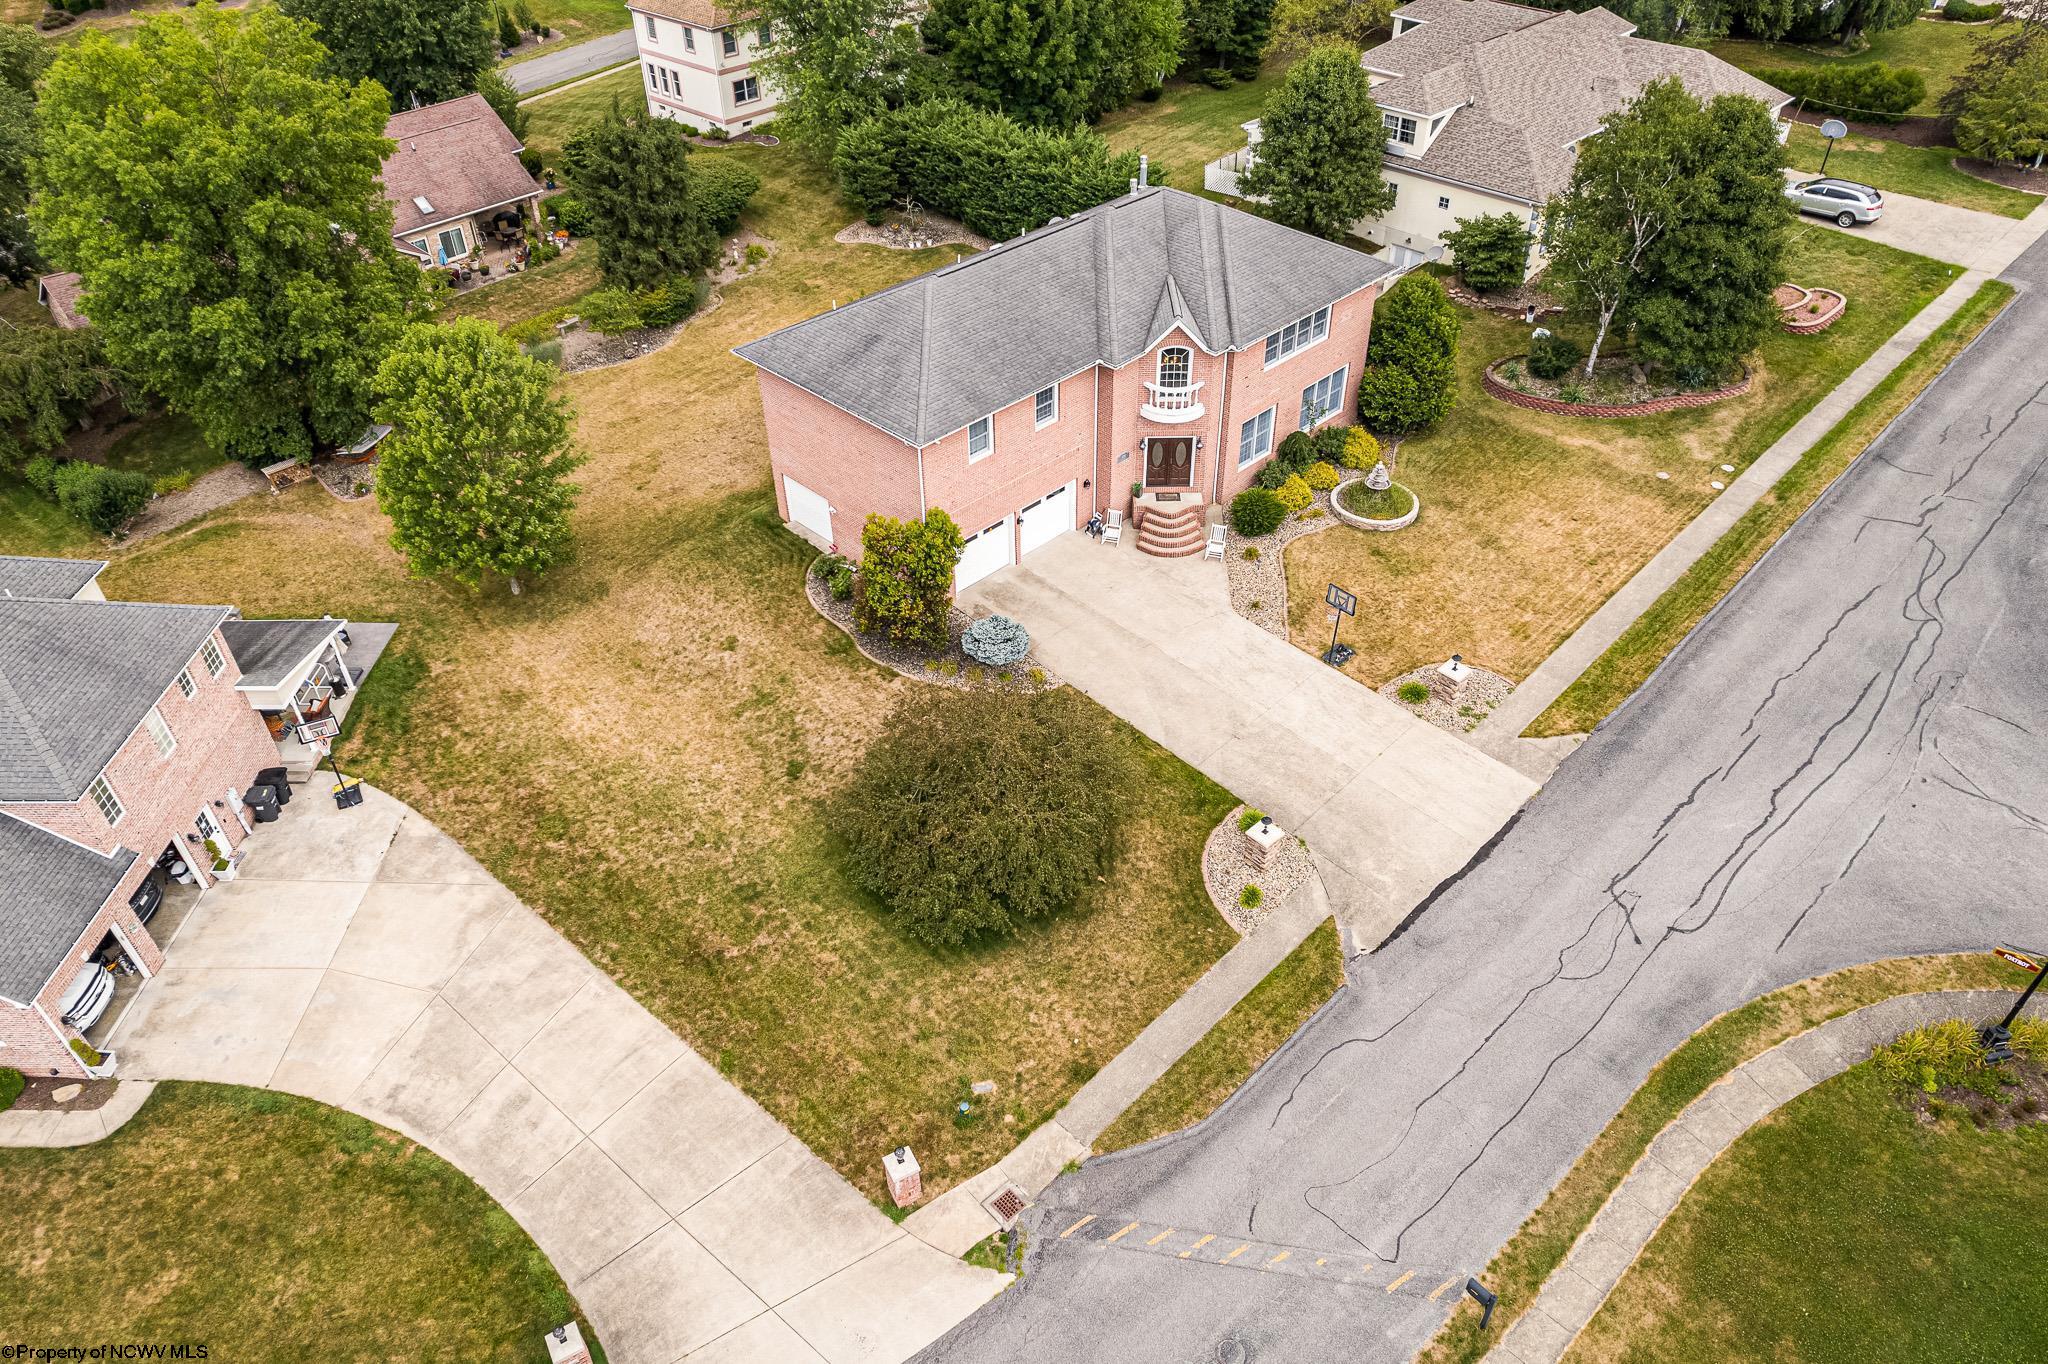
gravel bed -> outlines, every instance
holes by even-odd
[[[269,490],[269,485],[261,474],[238,462],[232,462],[204,473],[185,490],[154,497],[128,525],[119,538],[133,542],[169,531],[244,497]]]
[[[834,240],[841,244],[871,244],[899,250],[913,250],[951,244],[965,245],[976,251],[988,250],[992,240],[973,232],[957,221],[946,216],[926,211],[915,224],[897,210],[885,212],[883,224],[872,225],[863,220],[857,220],[836,234]]]
[[[1202,860],[1204,880],[1215,908],[1240,935],[1248,934],[1271,915],[1275,908],[1308,879],[1315,867],[1306,845],[1298,836],[1288,836],[1274,847],[1264,872],[1254,872],[1245,853],[1245,839],[1237,824],[1247,807],[1240,804],[1214,829],[1205,844]],[[1244,909],[1239,899],[1246,885],[1257,885],[1263,895],[1255,909]]]
[[[316,476],[325,488],[340,500],[353,501],[374,495],[377,462],[373,460],[356,463],[323,463],[316,465]]]
[[[1291,541],[1343,524],[1330,512],[1330,492],[1315,492],[1311,506],[1285,520],[1272,534],[1256,537],[1242,537],[1231,531],[1226,541],[1225,558],[1232,608],[1262,629],[1285,640],[1288,636],[1287,594],[1283,551]],[[1254,547],[1259,551],[1257,559],[1246,559],[1245,550]]]
[[[866,657],[907,677],[957,688],[980,687],[1025,692],[1064,685],[1032,654],[1005,669],[990,669],[966,656],[959,645],[960,637],[973,618],[955,607],[949,613],[948,644],[944,650],[902,646],[862,634],[854,625],[851,602],[834,599],[817,572],[805,573],[806,598],[823,617],[845,632]]]
[[[24,1087],[12,1107],[21,1111],[87,1111],[99,1109],[111,1100],[119,1084],[118,1079],[112,1077],[81,1080],[57,1077],[25,1077]],[[74,1091],[68,1101],[58,1101],[56,1093]]]
[[[1397,693],[1401,686],[1410,682],[1425,682],[1442,663],[1433,663],[1395,677],[1377,688],[1378,694],[1440,728],[1455,734],[1464,734],[1475,728],[1513,689],[1514,683],[1505,676],[1468,663],[1469,673],[1459,704],[1452,705],[1434,695],[1419,705],[1400,700]]]

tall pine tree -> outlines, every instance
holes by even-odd
[[[707,267],[717,255],[718,237],[694,187],[687,136],[677,123],[638,111],[625,115],[615,101],[604,122],[571,138],[564,151],[564,165],[589,216],[597,243],[599,269],[610,284],[633,289],[651,288]]]

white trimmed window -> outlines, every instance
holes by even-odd
[[[144,726],[154,742],[160,757],[169,757],[176,745],[176,740],[157,708],[152,707],[145,717]]]
[[[118,824],[124,813],[123,807],[103,776],[94,779],[88,790],[88,795],[110,826]]]
[[[1309,430],[1336,414],[1342,402],[1349,366],[1336,371],[1304,389],[1302,393],[1299,430]]]
[[[993,452],[993,441],[992,418],[985,416],[970,423],[967,429],[968,437],[968,457],[970,463],[983,459]]]
[[[738,50],[738,40],[732,28],[719,29],[722,45],[722,51],[726,56],[736,55]]]
[[[1035,429],[1042,429],[1058,420],[1058,386],[1054,385],[1041,390],[1034,396],[1034,413]]]
[[[683,42],[686,52],[695,53],[694,29],[686,25],[682,29]]]
[[[734,104],[743,104],[755,101],[760,97],[759,83],[757,77],[749,76],[732,82]]]
[[[1157,384],[1162,389],[1185,389],[1191,384],[1191,352],[1185,347],[1168,347],[1160,350],[1157,368]]]
[[[1384,111],[1381,119],[1389,141],[1412,147],[1417,142],[1418,124],[1415,118]]]
[[[646,36],[651,40],[658,40],[657,20],[651,15],[643,15],[646,31]]]
[[[201,643],[200,656],[210,677],[219,677],[225,666],[224,657],[213,639],[209,637]]]
[[[1268,335],[1265,342],[1265,365],[1269,367],[1326,338],[1328,334],[1330,319],[1330,308],[1326,306],[1314,313],[1307,315]]]
[[[176,679],[176,683],[182,696],[189,701],[196,695],[197,686],[188,668],[180,671]]]
[[[1276,408],[1269,407],[1241,425],[1237,467],[1242,469],[1270,455],[1273,449],[1273,438]]]

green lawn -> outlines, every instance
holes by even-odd
[[[528,0],[528,5],[535,20],[561,33],[565,42],[573,43],[630,27],[631,17],[621,0]],[[563,42],[550,42],[517,54],[507,65],[559,50]]]
[[[1542,1284],[1655,1137],[1696,1098],[1737,1065],[1826,1020],[1896,995],[1937,990],[2023,988],[2028,977],[1985,952],[1879,961],[1794,984],[1758,998],[1714,1020],[1665,1057],[1536,1210],[1478,1276],[1499,1294],[1500,1304],[1489,1332],[1479,1330],[1481,1313],[1469,1299],[1459,1303],[1417,1364],[1477,1364],[1532,1302]],[[1774,1359],[1766,1350],[1739,1349],[1719,1357],[1730,1360]],[[1788,1194],[1798,1187],[1797,1176],[1789,1176],[1781,1189]],[[1881,1350],[1863,1358],[1873,1361],[1892,1357]],[[1995,1360],[1997,1355],[1949,1357]]]
[[[1926,99],[1911,112],[1916,115],[1934,115],[1939,99],[1972,59],[1977,46],[1991,30],[1991,26],[1962,25],[1939,20],[1921,19],[1898,29],[1870,34],[1867,48],[1851,53],[1831,44],[1775,43],[1744,39],[1727,39],[1711,46],[1712,53],[1767,81],[1772,70],[1835,64],[1857,65],[1876,62],[1920,70],[1927,83]]]
[[[1953,147],[1919,147],[1872,137],[1851,136],[1838,140],[1831,153],[1827,153],[1827,142],[1813,126],[1795,122],[1788,148],[1790,164],[1800,170],[1819,174],[1825,154],[1827,174],[1868,184],[1880,189],[2017,219],[2023,218],[2042,202],[2042,196],[1985,181],[1955,168],[1951,162],[1960,154]]]
[[[991,1164],[1054,1110],[1236,941],[1201,886],[1199,850],[1234,798],[1131,730],[1119,730],[1136,761],[1119,855],[1098,893],[1019,938],[951,952],[919,947],[848,883],[822,814],[896,698],[915,685],[869,663],[804,600],[801,576],[813,553],[776,523],[756,375],[730,348],[766,331],[956,258],[953,249],[908,253],[832,242],[852,216],[787,147],[744,146],[702,154],[744,158],[765,180],[746,222],[778,245],[768,265],[730,285],[665,348],[635,362],[563,378],[585,453],[575,559],[516,598],[408,577],[374,501],[341,503],[316,487],[235,503],[188,532],[121,554],[105,579],[110,596],[214,601],[228,582],[250,616],[324,612],[397,623],[405,666],[372,672],[342,760],[435,820],[590,957],[865,1191],[881,1195],[878,1152],[911,1143],[933,1192]],[[951,1106],[973,1080],[995,1080],[999,1099],[979,1121],[957,1127]],[[277,574],[284,561],[320,563],[318,575]]]
[[[601,120],[616,99],[628,113],[644,108],[641,69],[637,61],[584,84],[541,96],[532,103],[521,105],[528,115],[527,145],[539,152],[548,168],[558,169],[562,147],[577,130]]]
[[[1635,1364],[1695,1364],[1744,1358],[1788,1364],[1942,1364],[2041,1358],[2048,1310],[2048,1242],[2040,1234],[2040,1192],[2048,1186],[2048,1126],[2029,1122],[2008,1131],[1981,1130],[1957,1116],[1922,1122],[1888,1087],[1867,1061],[1795,1099],[1754,1127],[1707,1169],[1621,1281],[1566,1358],[1576,1364],[1625,1360]]]
[[[9,1235],[0,1241],[0,1302],[5,1302],[9,1339],[52,1345],[118,1340],[210,1345],[215,1357],[384,1364],[399,1359],[546,1364],[543,1332],[571,1318],[575,1307],[554,1268],[510,1216],[468,1178],[427,1149],[361,1118],[296,1097],[238,1087],[166,1082],[114,1136],[82,1148],[0,1148],[0,1192],[8,1209]]]
[[[1810,449],[1802,458],[1527,728],[1528,736],[1547,736],[1587,732],[1631,695],[1690,631],[1820,495],[1998,313],[2014,295],[2012,287],[1997,280],[1988,281]]]
[[[0,552],[33,555],[98,557],[107,553],[107,541],[62,512],[56,505],[25,484],[15,472],[0,469]],[[111,467],[136,470],[153,479],[184,473],[196,476],[223,463],[223,459],[203,442],[195,426],[183,418],[157,414],[137,418],[106,452],[103,462]]]
[[[1804,338],[1774,331],[1751,358],[1753,385],[1747,394],[1706,407],[1651,417],[1607,420],[1532,412],[1486,396],[1479,379],[1487,363],[1526,348],[1528,329],[1515,320],[1468,309],[1459,350],[1457,405],[1438,428],[1401,443],[1395,476],[1422,501],[1417,523],[1390,535],[1340,528],[1294,541],[1286,551],[1292,635],[1298,645],[1319,653],[1329,629],[1321,605],[1325,583],[1334,581],[1376,603],[1374,630],[1361,633],[1347,671],[1372,685],[1455,653],[1516,680],[1523,678],[1718,494],[1711,483],[1729,481],[1720,464],[1742,469],[1949,283],[1958,269],[1807,222],[1795,226],[1788,278],[1843,291],[1851,301],[1844,317],[1828,331]],[[1568,321],[1560,329],[1583,340],[1589,329]]]
[[[1120,1150],[1187,1127],[1203,1120],[1247,1079],[1345,983],[1342,950],[1334,922],[1325,920],[1160,1078],[1095,1141],[1097,1151]]]
[[[1238,83],[1219,91],[1198,82],[1181,79],[1170,80],[1157,102],[1141,102],[1103,117],[1097,128],[1115,151],[1137,150],[1149,156],[1153,183],[1169,183],[1177,188],[1200,191],[1203,165],[1247,144],[1242,123],[1260,116],[1262,108],[1284,74],[1285,60],[1269,60],[1255,81]]]

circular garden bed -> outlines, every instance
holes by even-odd
[[[1366,478],[1362,475],[1343,482],[1332,494],[1331,507],[1338,519],[1351,526],[1370,531],[1393,531],[1406,528],[1418,518],[1420,507],[1419,498],[1406,486],[1396,483],[1383,490],[1374,490],[1367,486]]]
[[[1773,298],[1780,311],[1782,326],[1790,333],[1804,335],[1817,333],[1826,329],[1839,319],[1846,308],[1846,297],[1838,292],[1822,288],[1807,288],[1788,282],[1777,287]]]
[[[1745,393],[1751,384],[1747,370],[1735,383],[1713,389],[1689,389],[1663,377],[1647,375],[1627,357],[1601,361],[1589,381],[1579,367],[1556,379],[1544,379],[1529,373],[1526,356],[1518,355],[1495,361],[1483,374],[1483,386],[1490,396],[1523,408],[1562,415],[1608,418],[1644,416],[1705,406]]]

